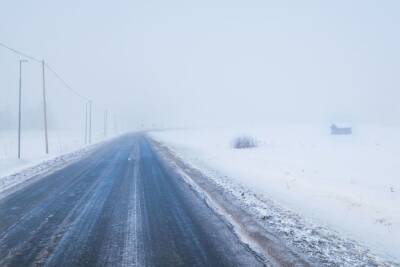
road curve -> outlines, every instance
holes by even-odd
[[[103,145],[87,157],[47,176],[0,200],[0,266],[265,266],[260,258],[238,239],[229,225],[211,210],[186,184],[163,168],[144,136],[133,134],[121,137]]]

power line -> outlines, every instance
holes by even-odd
[[[41,65],[42,69],[42,81],[43,89],[42,93],[43,101],[43,116],[44,122],[45,144],[45,151],[47,155],[49,153],[48,136],[47,114],[46,99],[46,88],[45,69],[49,70],[62,84],[67,89],[74,94],[85,101],[85,144],[91,144],[92,140],[92,112],[93,102],[88,98],[84,96],[73,88],[51,67],[44,60],[40,60],[26,53],[20,51],[0,42],[0,47],[2,47],[9,51],[22,57],[19,61],[19,90],[18,121],[18,158],[21,158],[21,120],[22,78],[22,63],[27,61],[26,59],[30,60]],[[108,137],[107,136],[108,124],[107,126],[108,118],[108,112],[106,109],[104,117],[104,138]]]
[[[45,64],[46,68],[52,72],[58,80],[62,81],[61,82],[66,88],[79,97],[83,98],[86,101],[90,101],[90,99],[84,96],[72,88],[57,72],[46,63]],[[37,63],[38,63],[42,64],[43,60],[40,60],[32,56],[11,47],[1,42],[0,41],[0,46],[7,49],[12,52],[19,55],[29,59]]]
[[[39,60],[34,57],[20,51],[8,46],[3,43],[0,42],[0,46],[1,46],[19,55],[27,58],[38,63],[41,63],[41,60]]]
[[[46,68],[52,72],[55,76],[58,79],[63,83],[65,87],[71,91],[71,92],[87,101],[90,101],[90,99],[84,96],[72,88],[59,74],[46,63],[45,64]]]

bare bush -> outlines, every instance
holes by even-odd
[[[232,143],[233,148],[238,149],[240,149],[253,148],[258,146],[257,140],[254,138],[250,136],[238,136],[240,137],[236,137],[233,141],[233,145]]]

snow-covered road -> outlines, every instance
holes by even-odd
[[[141,134],[129,134],[108,141],[74,155],[42,172],[21,172],[23,182],[12,186],[0,195],[0,266],[398,266],[393,263],[381,261],[356,244],[338,237],[320,227],[310,227],[301,218],[266,201],[247,191],[239,191],[231,187],[225,187],[178,157],[167,146]],[[260,217],[259,209],[268,211],[267,215]]]
[[[229,224],[209,207],[183,180],[167,170],[144,137],[139,135],[127,135],[102,145],[82,159],[74,162],[62,169],[49,174],[0,199],[0,266],[263,266],[266,262],[239,239]]]

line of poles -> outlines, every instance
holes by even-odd
[[[43,115],[44,142],[45,146],[45,153],[48,154],[49,152],[49,144],[47,106],[46,83],[46,68],[50,70],[65,86],[68,89],[81,98],[85,101],[85,132],[84,141],[85,145],[92,144],[92,119],[93,101],[83,96],[79,93],[70,87],[61,76],[56,73],[50,66],[46,64],[44,60],[39,60],[25,53],[21,52],[6,45],[0,42],[0,46],[1,46],[23,57],[31,60],[41,64],[42,70],[42,93]],[[23,71],[23,64],[29,61],[26,59],[19,59],[19,80],[18,103],[18,158],[21,159],[21,141],[22,119],[22,97],[23,81],[22,77]],[[105,110],[104,115],[104,138],[107,138],[108,134],[108,110]],[[114,129],[115,135],[117,132],[117,124],[116,117],[114,114]]]
[[[85,103],[85,144],[91,144],[92,140],[92,101],[89,101]]]

